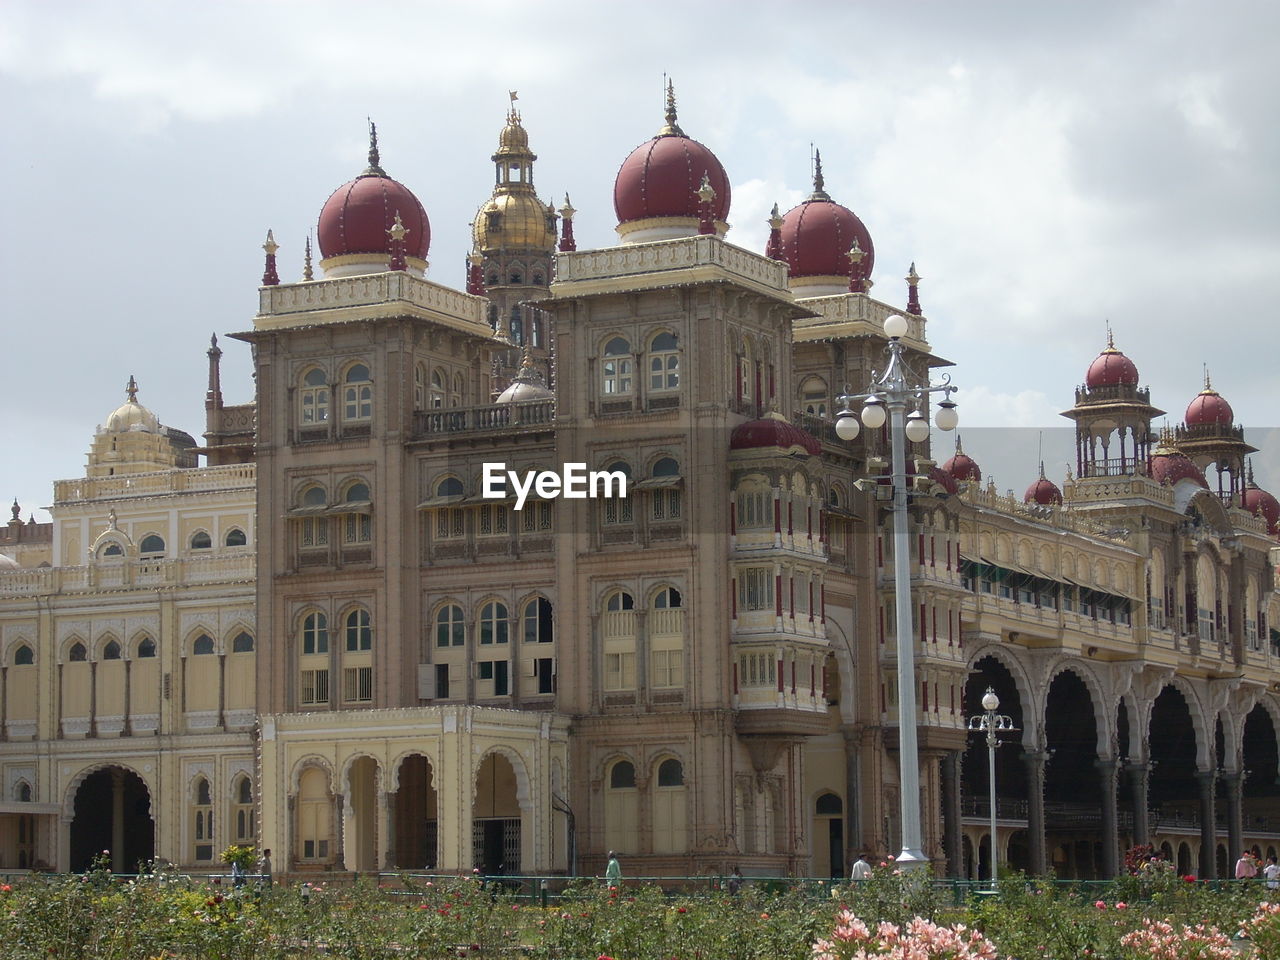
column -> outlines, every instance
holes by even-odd
[[[947,855],[946,871],[948,877],[963,877],[963,849],[961,839],[961,813],[959,772],[961,753],[954,750],[945,752],[942,761],[944,841]]]
[[[1028,833],[1029,837],[1030,873],[1034,876],[1044,876],[1047,872],[1046,844],[1044,816],[1044,765],[1048,755],[1042,751],[1029,751],[1024,754],[1023,760],[1027,767],[1028,787]]]
[[[1228,863],[1234,863],[1240,856],[1243,850],[1242,832],[1242,794],[1243,776],[1240,771],[1232,771],[1224,775],[1226,790],[1228,842]]]
[[[1126,767],[1126,772],[1130,779],[1133,798],[1133,844],[1138,845],[1150,844],[1148,804],[1148,768],[1146,764],[1131,764]]]
[[[1199,875],[1201,879],[1216,879],[1216,821],[1215,796],[1216,774],[1214,770],[1196,772],[1200,796],[1200,818],[1201,852]]]
[[[868,842],[864,835],[861,813],[862,809],[859,772],[860,768],[860,740],[852,730],[844,729],[845,771],[845,791],[846,801],[844,813],[844,841],[843,862],[840,866],[841,877],[847,876],[849,867],[860,854],[864,847],[869,848]]]
[[[375,834],[375,852],[374,865],[377,870],[390,869],[393,865],[393,855],[390,801],[393,795],[384,790],[378,790],[375,799],[376,811]]]
[[[1104,879],[1111,879],[1119,875],[1119,845],[1117,803],[1117,785],[1118,763],[1113,759],[1097,759],[1095,765],[1099,772],[1102,797],[1102,874]]]
[[[112,872],[123,873],[125,868],[124,846],[125,842],[124,825],[124,794],[125,788],[123,771],[115,767],[111,771],[112,799],[111,861]]]

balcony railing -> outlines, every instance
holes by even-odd
[[[555,421],[556,406],[553,398],[504,404],[422,411],[415,413],[414,436],[464,433],[468,432],[516,430],[549,425]]]

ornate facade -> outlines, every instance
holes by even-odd
[[[867,382],[884,357],[886,316],[907,315],[906,354],[917,377],[948,363],[932,351],[913,264],[902,305],[870,296],[876,250],[865,224],[828,194],[819,162],[811,197],[774,218],[763,256],[727,242],[731,185],[714,153],[681,130],[670,93],[664,125],[623,161],[615,187],[619,244],[577,251],[568,204],[559,213],[535,196],[528,136],[513,108],[500,135],[494,193],[477,214],[464,292],[428,279],[429,217],[411,190],[386,174],[374,139],[367,168],[325,202],[318,227],[321,277],[281,283],[270,235],[257,316],[233,338],[251,344],[257,393],[250,404],[223,404],[218,343],[212,344],[203,447],[138,404],[136,384],[95,435],[84,479],[57,482],[47,543],[21,523],[1,541],[0,696],[0,868],[78,868],[106,847],[121,870],[153,857],[208,870],[231,841],[272,847],[279,873],[402,868],[523,873],[596,872],[613,848],[636,874],[842,874],[853,855],[897,851],[897,674],[883,432],[840,443],[832,427],[842,384]],[[1280,505],[1248,477],[1246,441],[1224,398],[1206,384],[1177,431],[1158,439],[1134,363],[1109,344],[1075,394],[1078,464],[1060,487],[1041,472],[1020,501],[983,486],[977,459],[960,452],[939,468],[924,443],[913,452],[912,559],[925,846],[940,872],[985,877],[986,765],[965,725],[990,685],[1020,731],[1000,753],[998,843],[1013,865],[1083,877],[1114,873],[1125,845],[1150,841],[1187,871],[1212,876],[1244,846],[1279,846],[1274,549]],[[627,476],[627,495],[573,500],[484,490],[485,463],[522,473],[576,464]]]

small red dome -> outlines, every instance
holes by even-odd
[[[1176,485],[1180,480],[1189,479],[1207,489],[1208,485],[1201,471],[1189,457],[1179,451],[1162,448],[1150,458],[1150,476],[1159,483],[1166,483],[1171,486]]]
[[[406,186],[387,176],[378,164],[376,146],[371,151],[369,168],[360,176],[338,188],[327,200],[320,214],[317,235],[322,258],[327,258],[351,254],[390,254],[391,240],[388,233],[398,213],[405,228],[405,252],[408,256],[426,260],[430,242],[430,226],[426,211],[418,199]]]
[[[1024,503],[1034,503],[1045,506],[1062,504],[1063,500],[1061,491],[1054,483],[1046,478],[1042,473],[1040,477],[1028,487],[1024,495]]]
[[[1234,415],[1230,404],[1216,391],[1207,386],[1203,391],[1194,398],[1188,406],[1185,415],[1185,422],[1187,426],[1207,425],[1214,424],[1229,426],[1233,423]]]
[[[929,475],[930,479],[940,486],[950,495],[956,495],[959,491],[956,477],[944,468],[935,467],[930,470]]]
[[[620,223],[644,219],[666,217],[700,217],[698,190],[705,174],[716,194],[711,207],[714,220],[727,221],[731,196],[731,187],[723,166],[708,147],[681,134],[661,134],[634,149],[624,161],[616,177],[614,189],[615,210]]]
[[[1280,501],[1266,491],[1253,485],[1248,485],[1243,492],[1242,501],[1244,509],[1253,514],[1261,513],[1267,524],[1269,532],[1276,534],[1280,528]]]
[[[731,433],[730,450],[743,450],[763,448],[776,448],[786,451],[802,450],[806,455],[820,456],[821,448],[818,440],[802,429],[793,425],[781,417],[769,416],[742,424]]]
[[[850,259],[848,255],[855,242],[864,255],[852,279],[864,280],[870,277],[874,263],[874,246],[867,228],[853,212],[832,200],[819,189],[812,196],[786,213],[781,227],[782,257],[789,265],[791,277],[826,276],[850,277]]]
[[[956,454],[942,465],[941,470],[956,481],[969,481],[976,482],[981,480],[982,476],[981,470],[977,462],[963,452],[958,450]]]
[[[1086,386],[1092,389],[1105,386],[1126,385],[1136,386],[1139,381],[1139,373],[1133,361],[1112,346],[1108,346],[1090,365],[1085,378]]]

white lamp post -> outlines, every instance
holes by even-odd
[[[891,478],[893,497],[894,575],[898,677],[898,706],[902,850],[897,865],[904,870],[927,866],[928,860],[923,851],[921,815],[914,662],[907,511],[906,441],[921,442],[929,436],[929,422],[919,408],[931,392],[945,393],[934,420],[940,430],[954,430],[958,420],[950,394],[956,389],[945,374],[941,384],[908,385],[901,338],[909,331],[908,321],[898,314],[885,318],[883,329],[889,340],[889,362],[882,376],[873,373],[871,390],[863,394],[846,394],[838,398],[842,404],[834,429],[841,439],[849,442],[858,436],[861,427],[849,404],[862,400],[861,422],[869,429],[877,429],[890,420]]]
[[[993,891],[996,888],[998,877],[997,806],[995,770],[995,749],[998,744],[997,731],[1011,732],[1015,729],[1011,718],[997,713],[1000,702],[992,687],[988,687],[982,699],[983,714],[970,717],[968,723],[968,730],[985,733],[988,750],[990,817],[990,877]]]

